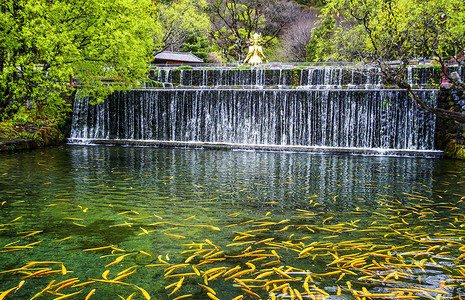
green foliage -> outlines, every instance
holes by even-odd
[[[392,1],[376,0],[328,0],[324,10],[325,14],[342,13],[346,18],[347,22],[344,28],[339,28],[337,36],[332,42],[341,54],[341,58],[356,60],[368,59],[373,60],[403,60],[416,57],[430,58],[436,56],[443,58],[450,58],[455,55],[455,51],[464,49],[465,43],[465,11],[463,7],[463,0],[396,0]]]
[[[204,35],[196,34],[191,34],[184,42],[180,49],[180,51],[185,52],[190,52],[198,57],[203,59],[207,59],[209,52],[210,54],[211,48],[210,44]]]
[[[300,5],[308,7],[322,7],[325,3],[325,1],[323,0],[296,0],[295,2],[299,4]]]
[[[42,137],[39,135],[35,135],[37,134],[33,131],[28,131],[24,130],[25,126],[17,126],[18,123],[14,123],[16,122],[9,120],[11,121],[6,121],[0,122],[0,141],[2,140],[23,139],[27,139],[31,140],[42,141]],[[37,128],[34,125],[33,128]]]
[[[302,71],[303,69],[307,69],[305,68],[307,67],[303,66],[292,67],[292,72],[293,78],[292,76],[293,86],[299,86],[301,81]]]
[[[116,0],[110,3],[97,0],[56,1],[40,0],[3,0],[0,12],[0,57],[0,113],[2,118],[12,118],[19,123],[41,118],[58,118],[70,109],[64,98],[72,92],[71,78],[77,83],[84,94],[91,94],[99,101],[111,92],[137,86],[140,78],[144,78],[150,59],[153,37],[153,19],[150,0]]]
[[[384,99],[382,103],[382,108],[385,109],[389,109],[391,105],[391,101],[390,103],[389,99]]]
[[[249,65],[242,65],[240,66],[239,66],[231,68],[231,69],[244,70],[250,70],[251,68],[251,66]]]
[[[184,70],[193,69],[193,67],[189,65],[182,65],[178,67],[174,70]]]
[[[269,40],[267,41],[269,42],[262,46],[263,53],[268,61],[279,61],[278,56],[280,55],[279,53],[281,50],[282,43],[280,39],[276,38],[272,39],[270,36],[266,36],[261,39],[265,40]]]
[[[434,68],[435,73],[439,74],[443,71],[442,70],[441,66],[437,65],[433,65],[433,70]]]
[[[394,84],[407,91],[417,107],[445,118],[465,124],[465,114],[451,112],[440,108],[432,107],[428,100],[423,98],[413,89],[408,77],[407,69],[411,59],[416,58],[431,59],[440,65],[441,73],[446,74],[448,82],[453,83],[452,88],[465,91],[465,84],[449,74],[446,70],[447,65],[450,59],[457,64],[464,64],[456,54],[462,54],[465,49],[465,11],[462,0],[328,0],[323,12],[327,15],[341,13],[346,19],[345,27],[340,26],[336,33],[336,38],[326,42],[337,50],[337,55],[328,55],[327,57],[364,62],[377,65],[383,74],[384,82]],[[394,67],[389,61],[396,60]]]
[[[147,86],[152,88],[156,88],[163,87],[163,83],[156,81],[153,80],[148,78],[147,81]]]
[[[15,138],[22,139],[34,139],[40,141],[42,141],[42,137],[39,135],[34,134],[29,132],[21,132],[16,135]]]
[[[255,6],[260,6],[259,2],[245,4],[235,1],[228,2],[220,0],[210,0],[210,15],[213,20],[214,26],[212,35],[212,39],[226,61],[240,61],[244,59],[248,52],[248,44],[254,33],[265,32],[266,28],[265,26],[267,21],[264,11],[256,9]],[[266,36],[261,39],[267,43],[273,41],[275,37]]]
[[[328,16],[322,23],[319,27],[315,28],[313,32],[310,40],[306,47],[307,56],[306,59],[307,62],[313,62],[324,61],[326,57],[330,54],[333,48],[328,42],[331,38],[333,34],[335,26],[335,20],[332,16]]]
[[[248,32],[245,28],[240,28],[237,30],[238,34],[229,34],[227,38],[222,41],[223,44],[222,55],[226,61],[234,62],[239,61],[243,61],[247,54],[249,49],[247,45],[251,43],[251,38],[255,33],[255,31]],[[261,37],[261,41],[266,40],[268,41],[267,45],[263,47],[263,52],[266,57],[270,56],[275,50],[279,43],[278,39],[274,39],[269,36]],[[225,35],[229,32],[224,26],[220,31],[215,33],[215,38],[217,42],[221,39],[221,33]]]
[[[0,140],[14,136],[16,133],[11,122],[7,122],[3,121],[5,122],[0,122]]]
[[[172,1],[164,1],[157,3],[156,9],[157,13],[156,17],[157,29],[157,34],[155,37],[155,49],[173,48],[177,49],[183,45],[183,43],[193,35],[205,36],[210,28],[210,22],[206,12],[207,0],[198,0],[194,2],[189,0],[174,0]],[[187,43],[192,43],[192,41]]]

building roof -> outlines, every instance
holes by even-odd
[[[189,52],[179,52],[164,51],[160,52],[155,55],[155,59],[158,60],[175,61],[193,63],[202,63],[203,61],[204,60],[200,58]]]

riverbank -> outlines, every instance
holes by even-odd
[[[444,151],[445,157],[455,159],[465,160],[465,125],[449,119],[438,117],[436,121],[435,147],[440,150]],[[465,111],[465,104],[463,92],[449,88],[449,86],[441,87],[438,96],[438,107],[446,110],[464,113]]]
[[[12,125],[7,122],[0,122],[0,151],[6,151],[41,148],[48,146],[58,145],[64,143],[66,140],[66,126],[64,122],[56,121],[49,121],[40,125],[28,123],[21,125]]]

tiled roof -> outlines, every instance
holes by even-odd
[[[200,58],[189,52],[180,52],[162,51],[155,55],[155,59],[161,60],[176,61],[185,62],[198,63],[202,63],[203,59]]]

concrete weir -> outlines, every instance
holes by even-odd
[[[373,69],[367,69],[365,75],[346,68],[326,67],[309,67],[291,70],[280,68],[269,70],[254,69],[180,70],[163,69],[158,72],[159,79],[171,84],[175,88],[144,89],[134,90],[127,93],[115,93],[102,103],[90,106],[91,98],[77,97],[74,107],[73,122],[69,143],[115,144],[161,147],[186,147],[212,149],[250,149],[262,151],[282,151],[328,153],[347,153],[363,155],[394,155],[420,157],[442,157],[442,152],[434,149],[435,116],[418,109],[403,90],[385,88]],[[432,105],[437,105],[437,90],[419,85],[417,92]],[[419,76],[414,76],[419,83],[429,81]],[[432,75],[421,70],[426,77]]]
[[[241,144],[212,143],[204,142],[187,142],[167,141],[145,140],[123,140],[101,139],[69,139],[69,143],[77,145],[89,145],[126,146],[146,147],[169,148],[203,149],[222,150],[243,150],[266,151],[293,152],[304,152],[322,154],[345,154],[358,155],[381,156],[415,157],[432,158],[442,158],[444,155],[443,151],[437,150],[416,150],[402,149],[360,148],[329,147],[307,146],[289,146],[267,145]]]

